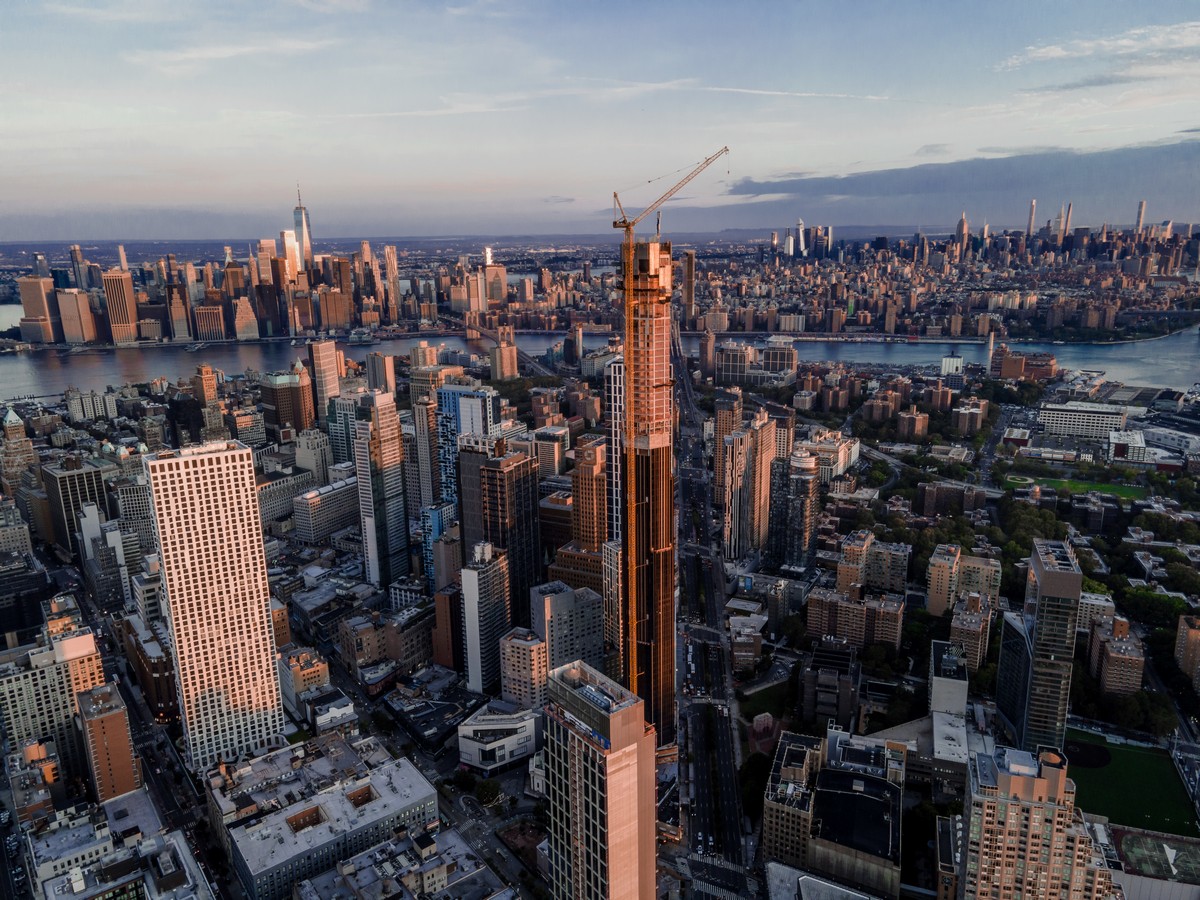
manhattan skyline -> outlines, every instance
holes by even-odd
[[[613,189],[634,209],[652,200],[673,173],[727,141],[734,153],[666,209],[667,230],[700,232],[772,226],[798,218],[835,224],[951,226],[965,205],[972,222],[1019,228],[1031,196],[1048,212],[1074,198],[1080,223],[1130,223],[1137,200],[1146,198],[1154,220],[1193,218],[1200,101],[1188,87],[1200,67],[1200,24],[1184,4],[1162,4],[1149,11],[1105,3],[1089,17],[1022,4],[946,18],[869,3],[851,20],[830,9],[800,7],[734,14],[712,4],[562,10],[543,3],[387,6],[362,0],[263,3],[251,8],[132,0],[90,6],[63,2],[22,5],[8,14],[5,95],[14,123],[8,142],[0,239],[202,238],[276,233],[299,180],[318,238],[369,234],[594,233],[605,228]],[[48,41],[61,61],[43,66]],[[647,141],[642,135],[666,131],[672,141]]]

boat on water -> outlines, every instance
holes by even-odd
[[[195,352],[199,351],[203,349],[207,346],[205,343],[197,343],[190,345],[186,348],[186,352]]]
[[[379,343],[379,339],[375,334],[364,329],[355,329],[348,335],[347,343],[360,346],[365,345],[373,345]]]

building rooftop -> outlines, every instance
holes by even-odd
[[[233,769],[224,765],[210,775],[209,786],[211,801],[226,821],[238,820],[253,813],[274,810],[311,796],[344,779],[361,777],[391,761],[391,755],[374,737],[363,738],[352,743],[338,734],[330,734],[251,759]]]
[[[303,855],[336,839],[336,835],[386,821],[418,805],[427,805],[436,813],[436,790],[407,759],[398,759],[359,775],[351,775],[323,785],[318,792],[292,800],[289,793],[279,799],[288,801],[263,815],[250,817],[229,827],[229,838],[252,875],[268,870],[298,855]]]
[[[1077,573],[1081,571],[1073,550],[1068,544],[1062,541],[1035,539],[1033,545],[1033,555],[1040,563],[1043,570]]]
[[[766,865],[766,888],[768,900],[877,900],[872,896],[818,877],[807,872],[772,861]]]
[[[899,866],[902,787],[881,777],[870,775],[863,772],[826,768],[817,773],[813,815],[815,836],[875,857],[889,860]]]
[[[320,874],[296,885],[295,900],[324,900],[335,897],[354,897],[360,900],[383,900],[388,897],[401,900],[424,895],[419,890],[410,892],[403,886],[406,876],[418,875],[445,866],[454,888],[428,895],[434,900],[452,896],[472,900],[508,896],[495,874],[481,862],[467,842],[456,830],[442,830],[434,837],[398,838],[379,844]]]
[[[610,714],[642,702],[639,697],[584,663],[577,662],[565,665],[554,670],[550,675],[551,679],[571,689],[576,695],[606,713]]]

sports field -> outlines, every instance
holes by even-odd
[[[1085,812],[1108,817],[1112,823],[1174,834],[1193,836],[1200,835],[1192,806],[1172,761],[1165,750],[1106,743],[1102,736],[1080,731],[1068,730],[1065,751],[1068,761],[1068,773],[1077,785],[1077,806]]]
[[[1114,828],[1111,834],[1127,872],[1134,874],[1170,881],[1177,881],[1192,885],[1200,884],[1200,842],[1195,839],[1175,838],[1168,835],[1154,835]]]
[[[1147,494],[1147,488],[1141,486],[1113,483],[1080,481],[1069,479],[1037,478],[1036,482],[1041,485],[1059,490],[1065,489],[1074,494],[1081,494],[1093,491],[1112,494],[1124,499],[1143,499]],[[1005,482],[1007,487],[1020,487],[1027,486],[1029,482],[1023,478],[1019,479],[1009,475]]]

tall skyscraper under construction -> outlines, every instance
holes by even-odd
[[[646,719],[654,724],[660,744],[674,743],[676,732],[675,665],[675,548],[673,438],[674,401],[671,365],[671,318],[672,264],[670,244],[653,241],[636,243],[626,260],[625,359],[626,370],[624,464],[624,605],[621,670],[624,684],[645,701]]]

